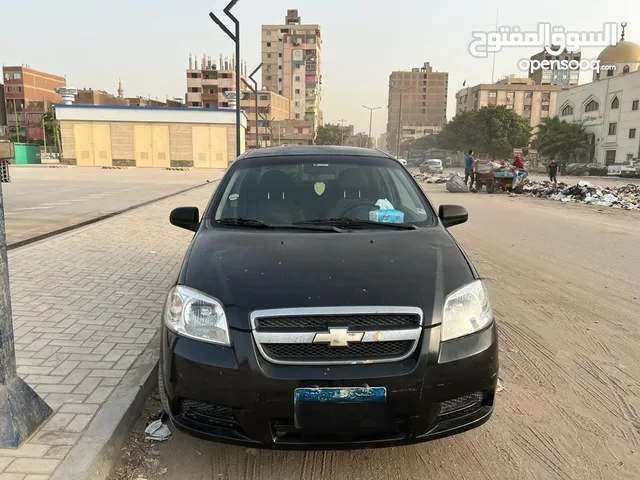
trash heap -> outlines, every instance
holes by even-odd
[[[560,182],[555,189],[551,182],[547,181],[526,181],[524,188],[524,194],[530,196],[564,202],[572,202],[624,209],[629,210],[640,210],[640,186],[632,184],[616,187],[602,187],[593,185],[589,182],[581,181],[574,185],[570,185]]]
[[[421,173],[413,173],[414,178],[419,182],[428,183],[446,183],[447,178],[439,174]]]

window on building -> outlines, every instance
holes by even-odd
[[[266,79],[268,81],[272,81],[272,76],[267,76]]]
[[[529,114],[530,116],[531,112],[531,105],[524,105],[524,109],[523,109],[525,113],[525,114]]]
[[[572,106],[570,105],[566,105],[562,108],[561,112],[561,116],[564,116],[573,115],[574,111]]]
[[[629,73],[630,71],[630,67],[629,65],[625,65],[623,68],[623,73]]]
[[[635,111],[639,110],[639,106],[640,102],[639,100],[634,100],[632,103],[632,110]]]
[[[268,101],[269,99],[269,95],[262,94],[258,96],[259,100],[260,101]]]
[[[496,98],[497,96],[497,92],[495,91],[489,91],[489,98]]]
[[[301,81],[301,77],[299,76],[295,76],[295,80],[296,82],[300,82]]]
[[[272,58],[272,54],[271,53],[267,53],[267,58]]]
[[[284,54],[280,53],[278,54],[279,58],[282,58],[284,56],[282,55]]]
[[[269,47],[271,47],[271,42],[267,42],[266,46]]]
[[[532,91],[529,91],[525,92],[525,99],[532,99],[533,93]]]
[[[298,119],[300,119],[300,114],[295,114],[295,118]]]
[[[283,68],[282,64],[281,66],[280,64],[278,67],[279,70],[282,70]]]
[[[14,80],[21,80],[22,78],[22,76],[20,72],[15,72],[13,76]]]
[[[199,106],[199,102],[192,102],[192,107],[197,107]]]
[[[586,105],[584,111],[587,112],[598,111],[599,109],[599,103],[594,100],[590,100]]]
[[[200,74],[198,73],[190,73],[189,76],[189,78],[200,78]]]
[[[611,69],[609,70],[607,70],[607,77],[612,77],[614,73],[615,72]]]
[[[631,153],[627,153],[627,158],[626,156],[627,161],[629,161],[633,160],[633,154]]]
[[[507,92],[506,97],[506,101],[510,103],[512,103],[514,100],[515,96],[515,92]]]
[[[301,90],[299,89],[295,89],[295,93],[298,94],[302,93],[301,92]]]
[[[505,106],[507,107],[506,108],[510,110],[513,110],[514,106],[510,104],[509,104]]]
[[[298,101],[296,101],[295,104],[296,107],[300,107],[300,102]]]
[[[542,102],[549,102],[550,100],[550,92],[542,92]]]
[[[609,135],[616,135],[617,129],[617,123],[615,122],[611,122],[613,123],[609,123],[608,134]]]
[[[629,131],[629,138],[632,139],[636,138],[636,128],[631,128]]]
[[[619,107],[619,100],[617,96],[612,100],[611,105],[611,109],[618,109]]]
[[[200,91],[199,87],[191,87],[190,90],[190,92],[194,93],[198,93]]]
[[[541,108],[542,111],[549,111],[549,105],[542,105]]]

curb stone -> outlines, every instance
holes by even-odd
[[[134,426],[147,399],[157,386],[158,378],[158,366],[160,334],[157,333],[100,409],[86,431],[82,434],[81,439],[72,449],[52,475],[51,480],[106,480],[120,455],[120,451]]]

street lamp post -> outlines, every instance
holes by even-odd
[[[0,186],[0,448],[6,449],[19,447],[39,426],[42,422],[52,414],[52,410],[39,395],[26,384],[17,374],[10,295],[3,202],[1,184]]]
[[[259,71],[263,64],[262,62],[249,76],[249,78],[252,82],[253,86],[249,85],[249,83],[242,77],[242,81],[249,90],[254,94],[255,100],[255,126],[256,144],[256,148],[260,148],[259,143],[259,133],[258,120],[259,116],[258,109],[258,93],[257,82],[254,78],[254,75]]]
[[[240,43],[240,21],[231,13],[231,9],[236,5],[239,0],[231,0],[224,10],[223,10],[227,17],[231,19],[235,26],[235,33],[232,33],[216,15],[212,12],[210,12],[209,17],[235,42],[235,59],[236,63],[235,67],[236,101],[236,146],[237,156],[241,155],[241,140],[240,136],[241,132],[240,88],[241,76]]]
[[[380,109],[382,107],[369,107],[365,105],[363,105],[364,108],[369,110],[370,112],[370,118],[369,133],[368,144],[368,148],[372,149],[372,140],[371,136],[372,132],[372,119],[373,111],[376,110]]]
[[[339,120],[341,123],[341,130],[340,128],[341,138],[340,145],[342,146],[344,143],[344,123],[345,119],[341,119]]]
[[[403,101],[403,96],[404,92],[409,90],[413,88],[412,86],[408,87],[396,87],[389,83],[389,88],[396,90],[400,92],[400,100],[398,120],[398,126],[396,152],[396,157],[399,158],[400,147],[401,131],[401,121]]]

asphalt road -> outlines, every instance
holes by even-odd
[[[111,479],[160,478],[171,480],[293,480],[346,479],[355,480],[460,479],[477,480],[640,479],[640,361],[640,275],[640,213],[507,195],[453,194],[446,192],[443,185],[425,185],[435,204],[452,203],[464,205],[470,213],[470,221],[451,230],[470,256],[489,287],[500,330],[501,381],[504,388],[498,394],[495,414],[486,425],[464,434],[416,446],[375,450],[327,452],[285,452],[253,450],[192,439],[174,430],[168,443],[146,444],[142,432],[148,413],[158,408],[157,399],[150,400],[123,453],[123,459]]]
[[[151,200],[220,178],[223,170],[173,171],[150,169],[111,170],[111,169],[30,167],[12,166],[10,170],[11,182],[2,184],[8,245],[108,214]]]

